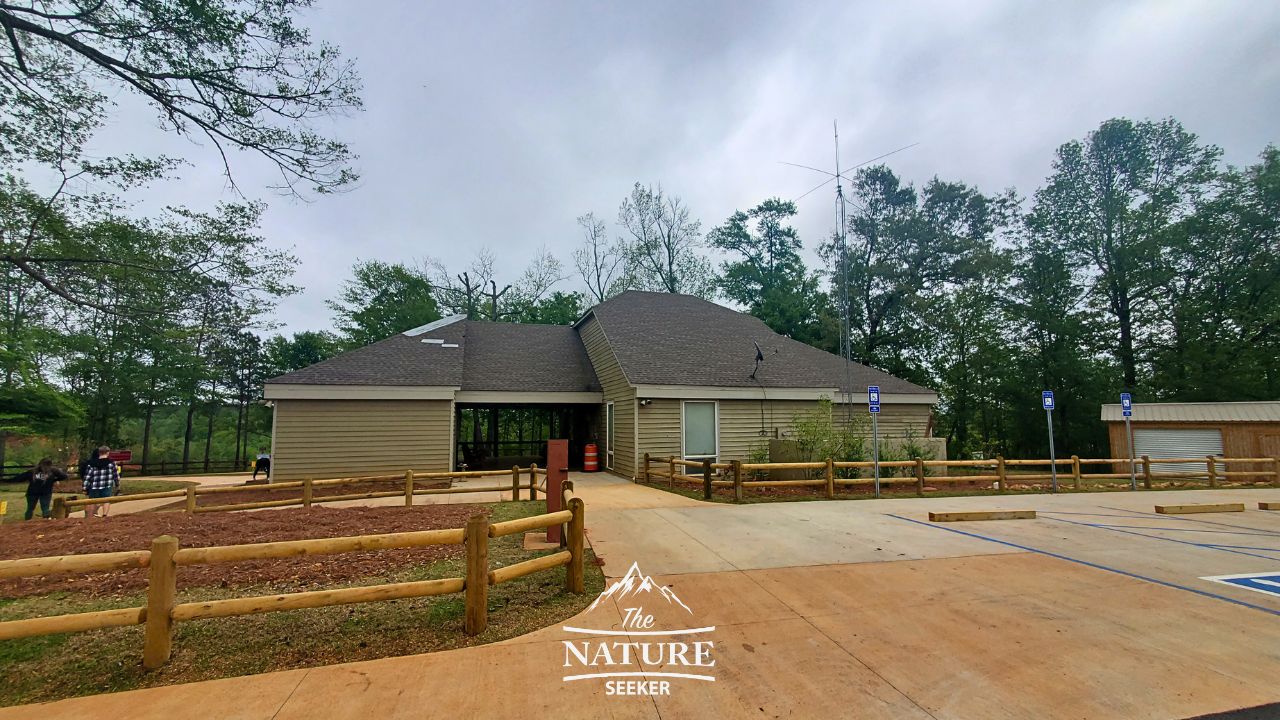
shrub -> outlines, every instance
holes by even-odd
[[[864,418],[851,418],[846,422],[841,422],[834,416],[834,405],[830,399],[822,398],[814,410],[798,412],[793,416],[792,433],[805,462],[816,462],[830,458],[838,462],[855,462],[868,460],[866,422]],[[857,477],[857,470],[841,470],[840,477]]]

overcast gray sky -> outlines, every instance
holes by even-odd
[[[917,3],[602,2],[489,4],[319,0],[303,22],[356,60],[365,85],[365,111],[333,125],[360,155],[361,185],[351,192],[304,203],[270,195],[271,170],[249,156],[232,156],[238,182],[245,193],[271,203],[262,231],[276,245],[293,248],[302,261],[297,280],[306,291],[283,302],[277,315],[287,331],[329,328],[326,306],[357,257],[406,262],[431,255],[461,270],[480,247],[489,247],[512,279],[544,245],[571,268],[571,252],[581,239],[575,217],[591,210],[611,224],[632,182],[658,183],[684,198],[707,229],[768,197],[794,198],[822,180],[821,176],[777,163],[782,160],[822,167],[833,165],[832,120],[839,119],[843,163],[860,162],[912,142],[920,144],[887,160],[898,173],[918,185],[935,176],[965,181],[992,192],[1011,186],[1029,196],[1047,176],[1054,148],[1112,117],[1177,118],[1237,164],[1250,163],[1267,143],[1280,142],[1280,2],[1062,2],[1052,6],[1018,0]],[[124,106],[98,140],[103,151],[168,151],[191,159],[179,182],[156,186],[134,196],[144,210],[172,202],[201,208],[231,196],[214,153],[161,134],[151,113]],[[797,227],[810,250],[833,229],[832,195],[826,188],[801,200]]]

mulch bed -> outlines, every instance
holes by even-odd
[[[166,533],[178,537],[181,547],[198,547],[464,527],[470,515],[490,513],[484,505],[452,504],[403,507],[336,508],[290,508],[261,512],[214,513],[191,515],[183,513],[139,513],[99,518],[17,523],[0,527],[0,559],[93,553],[149,549],[153,539]],[[178,573],[178,588],[209,586],[224,587],[280,582],[293,586],[331,585],[464,554],[462,545],[436,546],[203,565],[183,566]],[[57,574],[44,577],[0,580],[0,597],[18,597],[60,591],[75,591],[98,597],[143,590],[147,583],[147,569],[85,574]]]

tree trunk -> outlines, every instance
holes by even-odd
[[[1120,331],[1119,356],[1122,367],[1124,387],[1129,391],[1133,391],[1136,386],[1136,365],[1132,332],[1132,317],[1128,297],[1121,296],[1118,300],[1117,307],[1117,319]]]
[[[193,420],[195,412],[195,400],[193,397],[188,406],[185,427],[182,460],[182,473],[187,473],[189,469],[190,447],[193,430]]]
[[[210,457],[212,441],[214,429],[214,422],[218,409],[218,405],[211,405],[208,415],[206,438],[204,450],[203,471],[208,474],[210,468]]]
[[[243,450],[247,440],[247,436],[245,432],[246,403],[241,401],[237,409],[236,435],[235,462],[235,468],[238,469],[242,467]]]
[[[154,399],[149,399],[145,415],[142,456],[141,461],[141,474],[145,475],[148,473],[150,452],[151,448],[151,434],[154,410]],[[153,381],[153,392],[154,390],[154,379]]]

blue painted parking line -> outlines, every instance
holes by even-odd
[[[1232,528],[1239,530],[1251,530],[1280,537],[1280,532],[1265,528],[1261,528],[1223,523],[1215,521],[1205,520],[1174,515],[1164,514],[1104,506],[1099,506],[1105,509],[1116,510],[1123,512],[1137,513],[1142,516],[1156,517],[1161,519],[1204,524]]]
[[[1249,608],[1280,617],[1280,611],[1211,592],[1143,575],[1042,549],[1016,543],[976,533],[938,525],[889,513],[885,513],[889,517],[942,531],[986,541],[1070,562],[1175,589]]]
[[[1280,572],[1273,571],[1265,573],[1253,573],[1217,576],[1204,577],[1200,579],[1236,586],[1258,592],[1280,597]]]
[[[1061,518],[1045,517],[1044,519],[1062,523],[1107,530],[1114,532],[1126,534],[1199,548],[1270,560],[1275,560],[1275,557],[1242,550],[1233,549],[1209,543],[1199,543],[1129,530],[1103,524],[1083,522]]]

